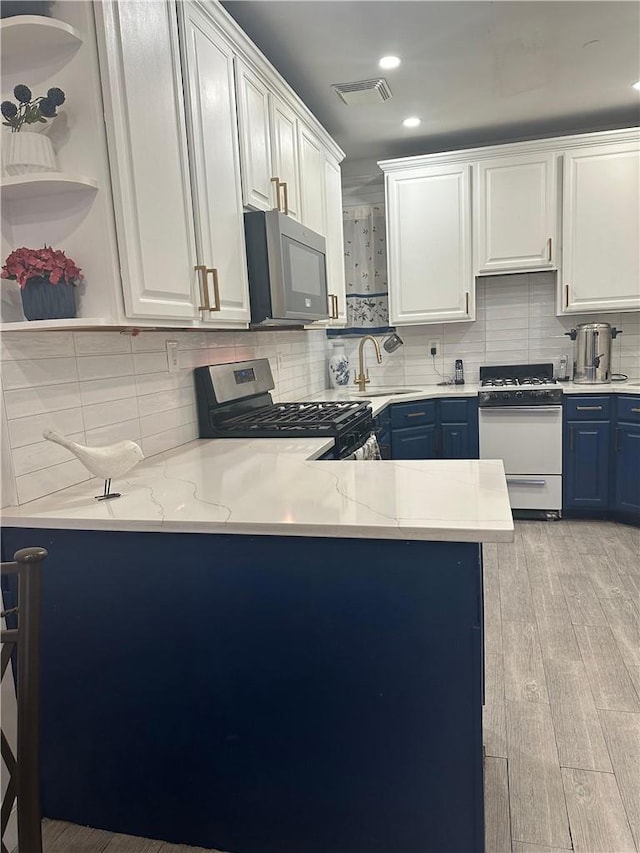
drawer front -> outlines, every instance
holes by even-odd
[[[532,476],[506,476],[511,509],[517,509],[546,510],[555,511],[562,509],[562,477],[557,475],[536,477]]]
[[[436,420],[436,405],[435,401],[418,402],[395,404],[391,407],[391,424],[394,429],[412,427],[417,427],[429,424],[434,424]]]
[[[611,414],[611,400],[610,396],[594,395],[592,396],[567,396],[564,400],[564,407],[566,418],[573,420],[605,420],[610,418]]]
[[[469,400],[465,399],[444,399],[439,401],[440,411],[440,423],[466,423],[469,419]]]
[[[617,398],[617,410],[618,420],[621,421],[640,423],[640,396],[621,396]]]

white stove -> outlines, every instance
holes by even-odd
[[[562,387],[553,379],[553,364],[480,367],[481,388],[478,395],[480,457],[487,459],[502,459],[504,464],[512,510],[520,515],[531,514],[551,518],[560,518],[562,503]]]

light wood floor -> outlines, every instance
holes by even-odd
[[[638,853],[640,842],[640,530],[606,521],[517,522],[515,543],[484,546],[485,599],[486,701],[484,722],[486,853]],[[202,853],[202,848],[183,847],[47,821],[43,824],[46,853]]]
[[[518,522],[514,544],[484,546],[485,580],[486,703],[484,720],[486,853],[556,853],[573,850],[577,853],[636,853],[640,841],[640,530],[605,521]]]

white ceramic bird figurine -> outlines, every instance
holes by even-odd
[[[112,445],[92,447],[79,444],[51,430],[44,430],[43,437],[66,448],[76,456],[91,473],[105,480],[104,493],[96,499],[101,500],[118,497],[119,493],[110,492],[111,479],[125,474],[144,458],[142,450],[137,443],[129,440],[120,441]]]

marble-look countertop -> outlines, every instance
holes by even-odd
[[[502,461],[493,460],[373,461],[315,461],[332,443],[332,439],[222,439],[197,441],[146,460],[113,485],[123,496],[111,501],[96,501],[94,496],[100,494],[103,483],[94,479],[18,507],[1,510],[3,526],[124,531],[214,533],[483,542],[512,541],[513,524]]]
[[[480,388],[479,383],[466,383],[462,385],[452,385],[440,386],[436,385],[420,386],[413,383],[410,387],[412,392],[385,396],[367,396],[367,394],[360,394],[354,386],[350,386],[344,390],[329,389],[310,396],[306,399],[313,401],[367,400],[371,405],[374,416],[380,414],[387,406],[397,403],[434,399],[468,397],[476,397]],[[616,382],[608,384],[582,384],[571,382],[559,382],[564,394],[609,394],[613,393],[640,394],[640,380],[630,380],[622,382]],[[375,391],[375,385],[370,385],[367,390]]]

